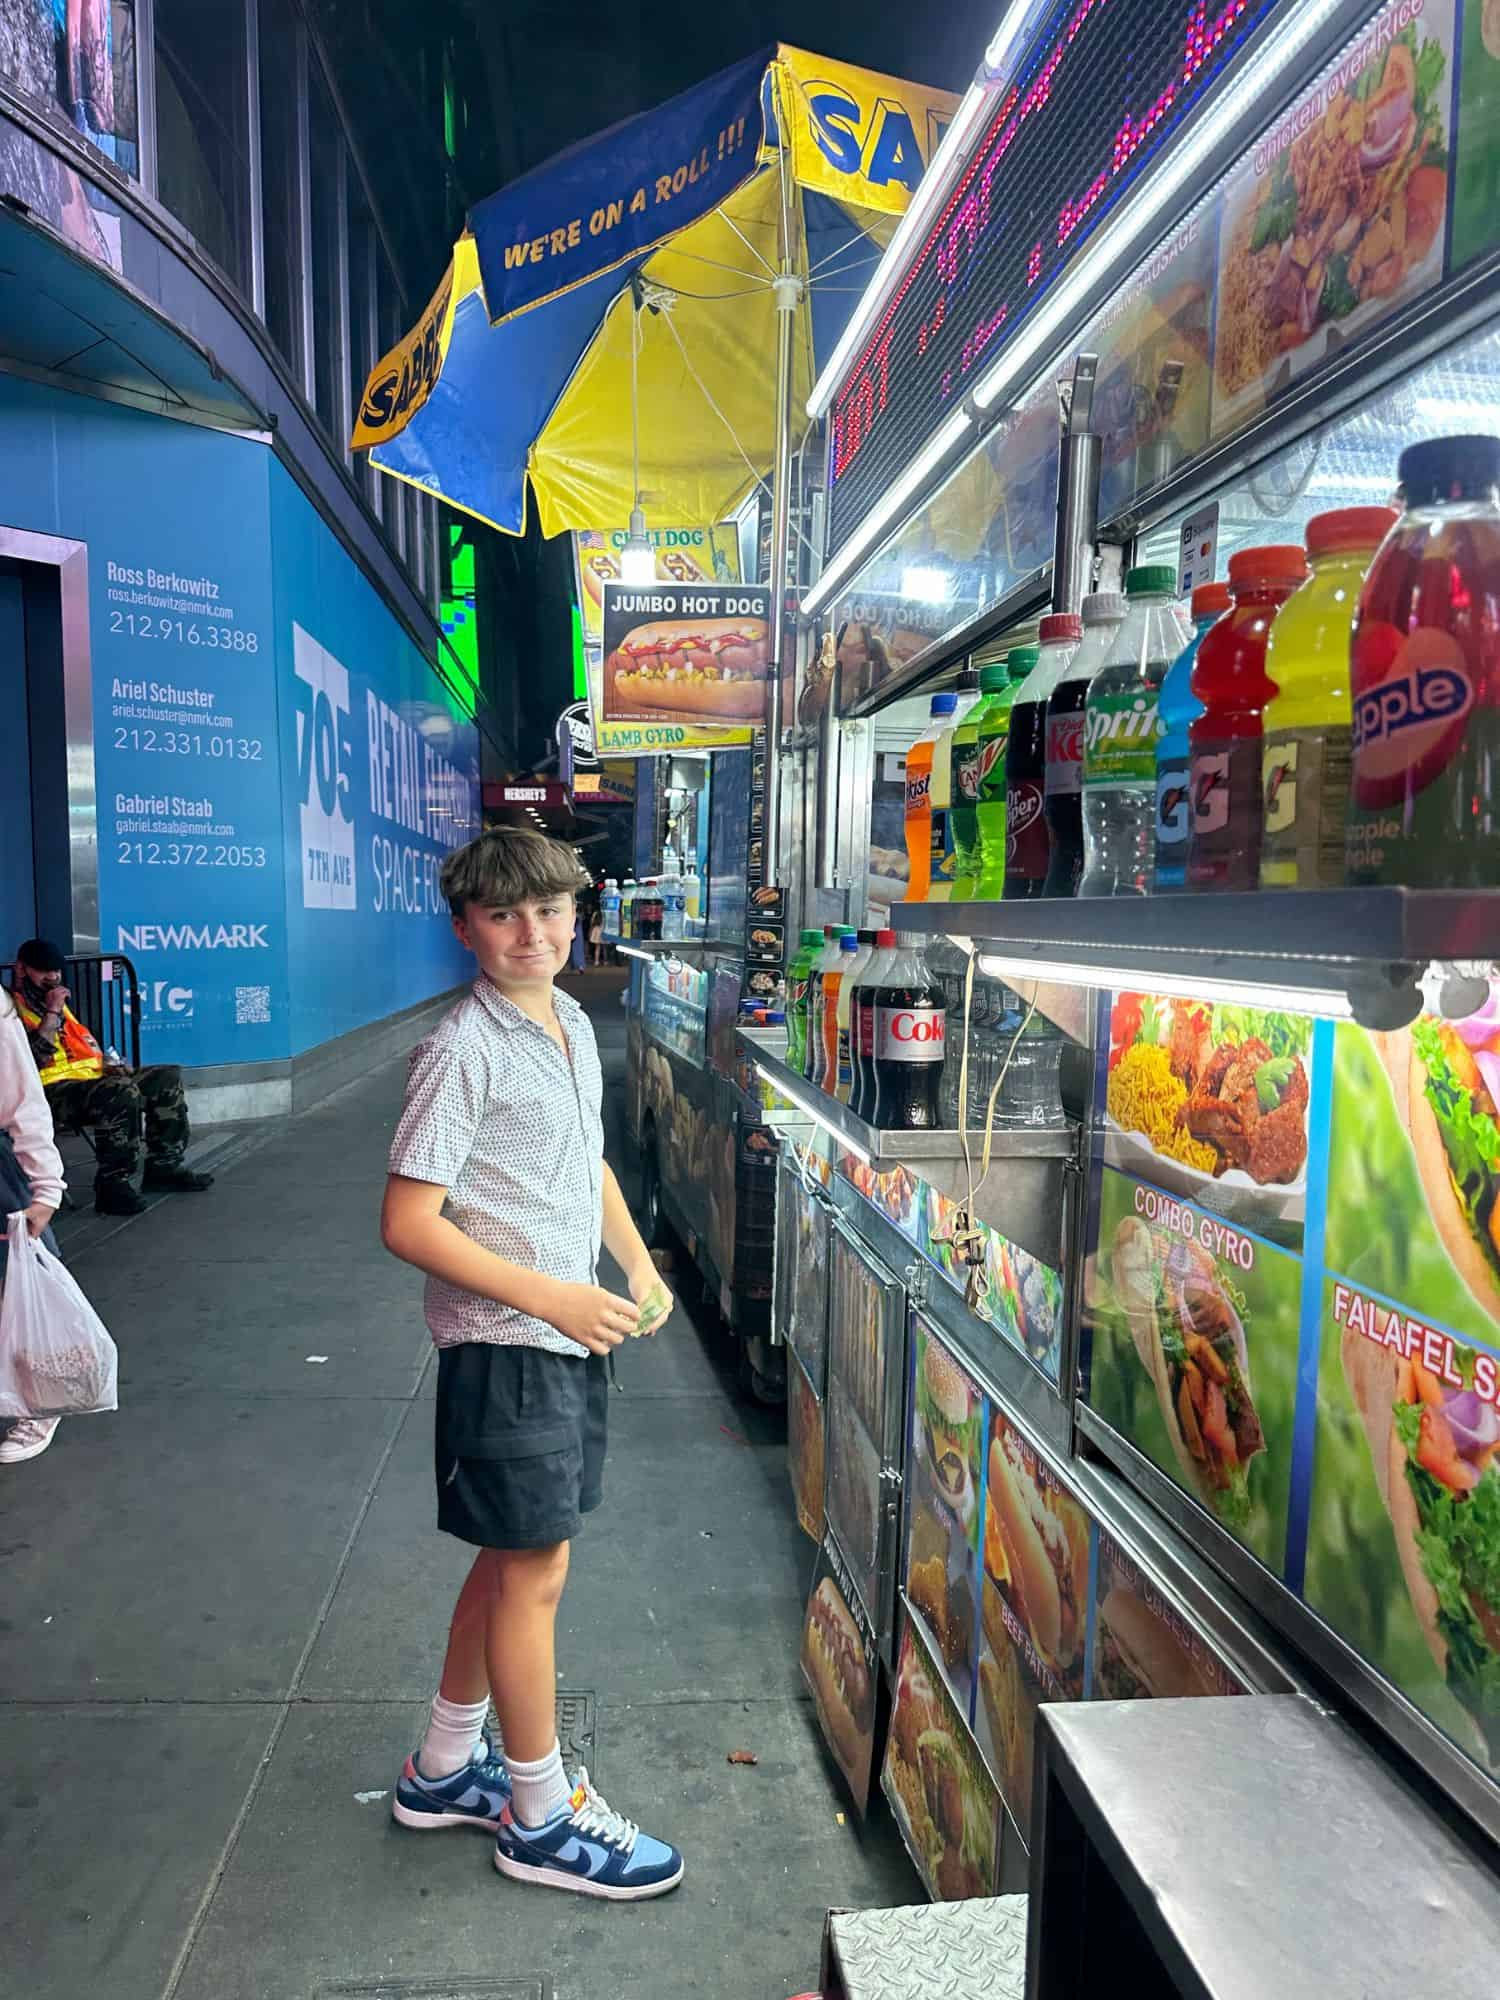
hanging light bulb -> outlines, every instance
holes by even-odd
[[[656,562],[655,553],[646,530],[644,512],[638,503],[631,511],[627,539],[620,553],[621,581],[632,586],[648,586],[656,579]]]

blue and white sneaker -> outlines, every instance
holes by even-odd
[[[393,1817],[403,1826],[423,1830],[471,1825],[493,1833],[499,1830],[503,1811],[510,1798],[510,1783],[502,1755],[489,1739],[483,1735],[473,1760],[457,1772],[439,1780],[428,1779],[419,1772],[414,1755],[408,1757],[396,1787],[393,1803]]]
[[[495,1867],[512,1878],[612,1900],[639,1900],[661,1895],[676,1887],[684,1873],[683,1858],[675,1848],[641,1832],[637,1825],[611,1809],[593,1787],[585,1769],[580,1769],[569,1805],[539,1828],[528,1828],[515,1819],[509,1799],[503,1809],[496,1838]]]

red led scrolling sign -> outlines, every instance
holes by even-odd
[[[1181,0],[1180,10],[1131,0],[1077,0],[1046,56],[1025,84],[1009,88],[938,220],[925,236],[834,400],[831,473],[835,482],[851,469],[877,433],[908,382],[931,418],[1082,243],[1106,202],[1202,95],[1248,32],[1271,12],[1269,0]],[[1103,34],[1128,35],[1137,15],[1141,38],[1128,46],[1122,83],[1126,106],[1112,115],[1091,86],[1087,64]],[[1074,160],[1083,128],[1094,171],[1080,179]],[[1023,208],[1031,227],[1019,235],[1015,215]],[[1048,175],[1044,164],[1055,156],[1063,174]],[[1019,167],[1012,155],[1023,135],[1027,141]],[[855,526],[834,520],[836,540]]]

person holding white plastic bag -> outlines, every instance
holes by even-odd
[[[28,1233],[34,1238],[45,1234],[65,1191],[63,1164],[55,1142],[53,1121],[24,1028],[8,994],[0,987],[0,1126],[10,1143],[0,1147],[0,1213],[24,1206]],[[17,1463],[37,1456],[51,1444],[59,1419],[24,1418],[8,1425],[0,1418],[0,1465]],[[0,1287],[3,1291],[7,1252],[3,1232],[0,1228]]]

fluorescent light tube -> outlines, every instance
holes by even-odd
[[[1241,981],[1209,976],[1186,976],[1164,971],[1118,968],[1008,956],[981,951],[978,963],[980,972],[1013,985],[1039,981],[1245,1005],[1261,1011],[1282,1011],[1338,1019],[1352,1019],[1352,1011],[1345,993],[1312,988],[1277,987],[1250,980]]]
[[[788,1087],[782,1076],[774,1074],[761,1063],[756,1062],[757,1071],[779,1095],[790,1102],[814,1123],[827,1132],[841,1145],[853,1153],[866,1165],[872,1165],[871,1155],[864,1147],[844,1133],[829,1117],[826,1113],[800,1094]]]

